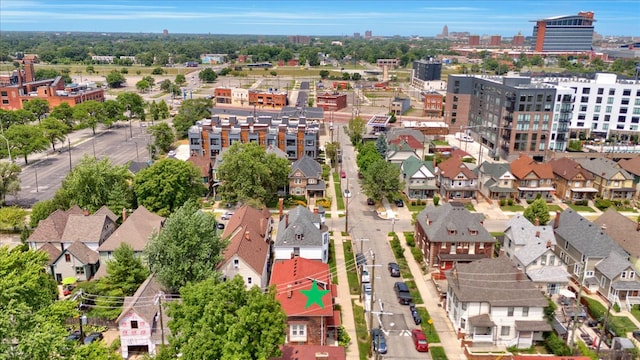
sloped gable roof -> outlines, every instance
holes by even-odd
[[[199,169],[200,169],[202,177],[206,177],[210,176],[210,172],[213,166],[212,162],[210,157],[202,155],[198,155],[197,153],[192,153],[190,157],[187,160],[187,162],[191,163]]]
[[[93,264],[97,264],[99,260],[99,256],[97,252],[94,251],[89,248],[83,243],[79,241],[76,241],[63,251],[55,262],[59,259],[66,253],[71,254],[83,264],[86,265]]]
[[[445,178],[453,178],[461,173],[468,179],[477,179],[477,175],[464,163],[458,158],[452,157],[442,162],[438,166],[438,173]]]
[[[107,206],[103,206],[95,212],[94,215],[104,215],[113,222],[115,223],[118,219],[118,216],[113,213]]]
[[[616,211],[613,207],[610,207],[592,222],[597,226],[627,252],[634,257],[640,257],[640,227],[637,222],[632,220]]]
[[[462,159],[469,158],[473,158],[473,156],[469,153],[459,148],[455,148],[451,153],[451,157],[456,157]]]
[[[47,242],[38,249],[40,251],[47,253],[48,257],[49,260],[48,265],[52,265],[57,259],[61,255],[62,251],[57,247],[52,244]]]
[[[322,297],[323,308],[315,304],[306,309],[307,296],[299,291],[311,289],[313,279],[317,280],[317,284],[318,288],[323,289],[323,283],[327,285],[327,289],[330,289],[330,274],[329,265],[317,260],[312,260],[295,256],[293,259],[279,260],[274,263],[272,272],[270,284],[276,286],[276,298],[280,303],[287,316],[333,316],[333,307],[332,296],[336,294],[328,293]]]
[[[316,160],[306,155],[292,163],[290,172],[289,177],[291,177],[299,170],[304,176],[306,178],[320,179],[322,175],[322,167]]]
[[[423,174],[427,177],[434,178],[435,176],[435,171],[431,162],[429,161],[422,161],[415,157],[410,157],[403,161],[401,167],[403,173],[409,178],[413,177],[416,173],[422,170],[424,165],[428,173]]]
[[[102,240],[103,230],[107,223],[113,221],[106,215],[91,215],[73,214],[69,216],[65,230],[60,240],[64,242],[74,242],[78,241],[87,242],[94,242],[98,243]]]
[[[595,258],[604,258],[608,256],[612,250],[624,255],[625,251],[600,229],[600,227],[586,219],[571,209],[567,209],[558,215],[559,219],[558,227],[554,229],[556,234],[561,237],[580,252],[584,256]]]
[[[134,251],[141,252],[148,242],[150,236],[155,232],[160,231],[165,218],[149,211],[144,206],[140,205],[103,243],[99,246],[98,251],[113,251],[119,247],[125,242],[132,247]]]
[[[626,256],[620,254],[614,251],[612,251],[610,255],[595,265],[595,269],[599,271],[609,279],[613,279],[619,275],[624,271],[632,268],[631,264],[628,260]]]
[[[56,210],[45,219],[41,220],[35,230],[28,238],[28,242],[58,242],[60,241],[65,230],[69,215],[76,214],[81,214],[84,212],[78,206],[74,206],[65,211],[60,209]]]
[[[510,167],[509,163],[503,162],[499,162],[493,163],[485,161],[481,166],[482,172],[487,175],[491,178],[497,180],[505,174],[507,173],[511,174]]]
[[[612,178],[618,174],[620,174],[626,179],[632,180],[634,177],[622,168],[614,161],[610,159],[602,158],[595,158],[593,159],[577,159],[576,161],[580,163],[582,167],[583,167],[594,175],[608,179]]]
[[[246,205],[236,211],[226,226],[222,236],[229,239],[229,244],[223,252],[223,260],[220,264],[219,267],[228,262],[232,257],[236,255],[245,261],[256,273],[261,274],[265,267],[269,252],[269,244],[265,238],[271,221],[271,215],[268,209],[258,210]]]
[[[590,172],[586,170],[577,162],[570,158],[566,157],[563,157],[550,160],[549,163],[551,165],[553,173],[562,178],[569,181],[575,178],[579,173],[587,180],[593,180],[593,176]]]
[[[432,242],[455,242],[459,241],[470,242],[492,242],[493,238],[483,225],[484,215],[477,213],[472,213],[462,206],[452,206],[449,202],[437,207],[431,205],[427,207],[417,215],[416,220]],[[469,235],[470,230],[477,231],[477,235]],[[449,230],[456,230],[454,234]]]
[[[285,214],[278,224],[277,237],[275,242],[275,246],[289,246],[304,247],[313,247],[322,246],[322,233],[314,223],[320,223],[319,214],[315,214],[305,207],[299,205]]]
[[[523,179],[529,174],[533,172],[539,179],[553,179],[553,171],[551,165],[547,163],[537,163],[530,157],[524,154],[520,154],[519,158],[516,159],[510,164],[511,172],[515,177],[519,179]]]
[[[637,156],[630,159],[623,159],[618,162],[619,166],[631,174],[638,176],[640,176],[640,156]]]
[[[391,145],[402,147],[407,146],[413,150],[424,149],[424,144],[416,139],[413,135],[401,135],[387,142]]]
[[[151,275],[141,284],[133,296],[125,297],[122,313],[119,316],[116,321],[118,324],[122,319],[122,318],[132,311],[134,312],[149,324],[153,324],[158,310],[158,306],[150,306],[151,300],[157,295],[164,290],[161,284],[156,280],[154,275]]]

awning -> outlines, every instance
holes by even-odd
[[[557,190],[552,187],[518,187],[518,190],[523,191],[554,191]]]
[[[581,192],[590,192],[597,193],[598,191],[597,189],[590,187],[585,187],[583,188],[572,188],[571,191],[574,192],[580,193]]]
[[[567,289],[562,289],[558,291],[558,294],[565,297],[570,298],[574,298],[576,297],[575,293]]]
[[[470,325],[474,327],[494,327],[495,323],[490,318],[489,314],[483,314],[474,316],[468,318],[469,322]]]
[[[75,284],[77,281],[78,280],[74,277],[67,277],[62,280],[62,284],[65,285]]]
[[[515,327],[517,331],[551,331],[552,329],[551,325],[546,321],[542,320],[538,321],[523,321],[515,320]]]
[[[634,281],[630,281],[616,280],[618,281],[613,281],[611,286],[613,290],[622,291],[626,290],[631,291],[635,291],[640,290],[640,285],[638,282]]]

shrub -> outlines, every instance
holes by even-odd
[[[411,249],[410,249],[415,261],[419,264],[423,264],[422,263],[424,259],[422,252],[419,248],[415,247],[411,247]]]
[[[414,234],[410,232],[407,232],[404,234],[405,236],[407,246],[411,247],[415,247],[415,245]]]
[[[339,346],[347,347],[350,344],[351,340],[349,335],[342,325],[338,328],[338,336]]]
[[[502,198],[499,201],[499,206],[504,207],[506,204],[506,199]]]
[[[613,204],[610,200],[604,199],[599,199],[595,201],[595,205],[598,209],[602,211],[605,210],[613,205]]]
[[[514,199],[510,198],[507,200],[508,207],[509,206],[513,206],[514,204]]]
[[[411,206],[416,206],[416,201],[414,200],[411,201]]]
[[[572,355],[572,350],[565,344],[563,340],[558,337],[555,333],[550,333],[545,340],[545,346],[549,352],[559,356],[565,356]]]
[[[321,198],[323,199],[318,199],[316,202],[316,204],[328,210],[331,208],[331,204],[332,202],[331,198]]]
[[[433,200],[434,206],[438,206],[440,198],[436,195],[433,198]]]
[[[536,200],[532,199],[528,199],[526,200],[527,204],[531,204]]]
[[[577,206],[587,206],[588,204],[588,200],[577,200],[573,203]]]

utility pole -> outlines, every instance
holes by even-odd
[[[345,211],[345,232],[348,236],[348,214],[349,200],[349,196],[348,196],[346,197],[345,198],[346,202]],[[349,179],[347,176],[347,185],[346,189],[349,190],[349,193],[347,194],[351,195],[349,188]]]
[[[69,161],[69,170],[71,173],[72,169],[72,165],[71,150],[71,148],[70,139],[71,138],[67,137],[68,141],[68,145]]]
[[[158,306],[159,315],[159,319],[161,338],[161,343],[164,347],[165,343],[164,328],[163,319],[162,300],[164,300],[164,296],[165,296],[164,292],[160,292],[155,296],[154,301]]]
[[[586,271],[586,267],[588,262],[588,257],[583,261],[582,266],[579,287],[577,298],[576,309],[575,307],[573,322],[571,332],[570,345],[570,349],[571,347],[573,353],[575,353],[575,332],[577,328],[579,311],[581,307],[581,302],[582,290]]]
[[[375,254],[372,249],[371,251],[370,249],[372,258],[371,279],[371,308],[369,314],[369,326],[371,334],[372,334],[373,326],[373,303],[375,302],[374,298],[375,290]],[[371,346],[373,347],[373,341]]]
[[[603,324],[603,329],[602,333],[599,337],[596,353],[596,357],[599,358],[599,355],[601,347],[603,337],[607,334],[607,329],[608,321],[613,303],[614,302],[610,301],[609,304],[607,311]]]

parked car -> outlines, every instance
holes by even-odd
[[[362,253],[357,253],[356,256],[356,263],[357,267],[359,267],[367,264],[367,260],[364,254]]]
[[[103,339],[103,337],[102,333],[98,332],[93,332],[89,334],[84,338],[84,344],[88,344],[92,343],[96,341],[99,341]]]
[[[342,178],[346,178],[346,174],[345,171],[340,171],[340,177]]]
[[[404,207],[404,203],[402,199],[397,199],[393,201],[397,207]]]
[[[418,352],[428,352],[429,348],[429,346],[425,335],[421,329],[413,329],[411,332],[412,339],[415,347]]]
[[[390,262],[389,264],[388,262],[388,269],[391,277],[400,277],[400,269],[398,264],[394,262]]]
[[[79,330],[76,330],[74,331],[66,337],[66,340],[69,341],[79,341],[81,337],[81,334]]]
[[[370,276],[370,275],[367,269],[363,269],[362,271],[361,280],[362,283],[368,283],[371,281]]]
[[[409,306],[411,314],[415,324],[418,325],[422,323],[421,317],[417,310],[414,303],[410,303]]]
[[[234,214],[234,212],[233,211],[229,211],[227,212],[221,216],[221,219],[224,220],[229,220]]]
[[[343,194],[345,199],[346,198],[350,198],[351,196],[351,191],[350,193],[349,189],[344,189]]]
[[[640,341],[640,330],[634,330],[632,333],[632,335],[636,340]]]
[[[398,300],[400,304],[406,305],[410,304],[412,299],[408,286],[403,282],[396,282],[394,285],[394,290],[396,294]]]
[[[387,352],[387,347],[386,340],[384,334],[381,329],[374,328],[372,331],[372,338],[371,336],[374,351],[380,354],[386,354]]]
[[[365,311],[367,312],[371,311],[372,295],[372,288],[370,283],[364,283],[362,286],[363,301],[365,306]]]
[[[70,295],[76,287],[76,284],[68,284],[63,286],[63,295],[66,296]]]
[[[371,198],[367,198],[367,205],[375,205],[375,201]]]
[[[225,228],[225,224],[220,222],[218,222],[216,226],[217,226],[218,229],[223,230]]]

